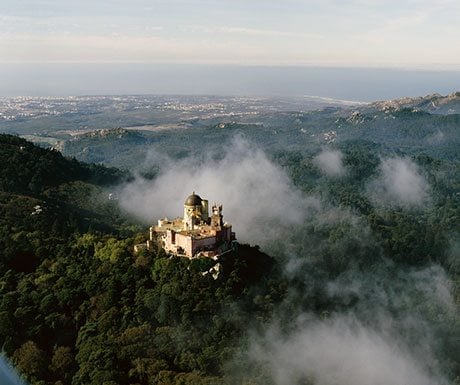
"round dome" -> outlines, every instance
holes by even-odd
[[[202,198],[194,193],[188,197],[187,198],[185,201],[184,205],[189,206],[201,206],[202,202]]]

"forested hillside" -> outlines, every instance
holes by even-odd
[[[1,135],[0,140],[1,178],[0,229],[1,268],[0,289],[0,343],[17,368],[33,384],[49,384],[208,383],[219,383],[224,363],[231,357],[246,324],[254,317],[269,318],[269,309],[262,307],[252,309],[254,298],[282,292],[283,288],[269,287],[268,282],[275,261],[259,251],[242,245],[222,262],[222,271],[218,280],[202,274],[215,265],[213,260],[190,261],[178,258],[170,259],[159,249],[133,256],[133,244],[142,240],[143,233],[134,238],[139,227],[129,222],[114,201],[107,200],[110,186],[126,178],[117,170],[83,164],[64,158],[56,151],[42,149],[16,137]],[[224,309],[234,309],[232,317],[224,314]],[[267,282],[256,288],[262,279]]]
[[[42,149],[16,137],[0,136],[1,186],[0,344],[30,384],[59,385],[243,384],[247,385],[290,384],[370,383],[377,378],[382,384],[443,385],[458,383],[460,376],[460,235],[460,162],[454,151],[450,157],[435,157],[418,149],[393,148],[367,139],[341,141],[305,152],[287,148],[266,154],[252,143],[226,143],[227,151],[211,159],[180,159],[163,165],[152,162],[158,173],[148,178],[66,159],[59,152]],[[137,221],[138,209],[152,221],[165,195],[170,200],[178,191],[173,182],[179,178],[182,190],[197,183],[202,187],[219,185],[227,216],[233,216],[238,239],[243,243],[219,261],[223,266],[217,279],[207,272],[217,263],[211,259],[190,260],[166,255],[160,247],[134,255],[133,245],[146,239],[145,225]],[[108,193],[118,191],[119,200],[108,200]]]

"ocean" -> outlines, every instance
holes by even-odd
[[[299,96],[308,95],[356,101],[370,101],[390,99],[406,96],[420,96],[434,93],[447,94],[460,90],[460,70],[426,70],[386,68],[356,68],[293,66],[263,66],[175,64],[144,64],[86,63],[82,64],[62,63],[0,63],[0,77],[2,81],[0,96],[56,96],[81,95],[138,94],[212,95],[271,96]]]

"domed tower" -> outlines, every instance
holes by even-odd
[[[208,201],[203,199],[198,195],[194,192],[189,196],[188,196],[184,203],[184,218],[183,216],[185,230],[193,230],[196,225],[203,223],[207,223],[209,218],[208,209]]]

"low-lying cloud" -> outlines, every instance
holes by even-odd
[[[343,155],[341,151],[337,150],[323,149],[318,155],[313,158],[314,163],[319,169],[322,173],[328,176],[333,177],[338,177],[342,176],[346,174],[346,170],[343,164]]]
[[[203,159],[192,158],[173,160],[161,154],[151,153],[148,161],[160,168],[159,175],[152,181],[139,176],[119,189],[120,204],[128,211],[149,223],[154,223],[158,218],[182,216],[184,199],[194,191],[211,203],[218,201],[224,205],[224,219],[233,224],[239,241],[262,245],[273,255],[284,256],[285,279],[289,282],[303,283],[290,285],[287,295],[276,307],[273,320],[266,329],[255,332],[242,354],[246,359],[229,365],[235,383],[248,383],[256,378],[254,383],[336,385],[443,385],[448,383],[441,374],[438,347],[442,344],[435,336],[437,327],[450,327],[441,318],[452,318],[454,306],[447,277],[439,266],[416,270],[405,270],[386,260],[365,219],[352,211],[305,195],[295,187],[283,169],[274,163],[259,149],[239,138],[227,145],[224,154],[212,154]],[[429,186],[418,166],[407,158],[382,159],[378,176],[366,186],[365,192],[374,203],[411,207],[423,205],[429,200]],[[345,174],[341,152],[323,150],[313,161],[326,175],[335,177]],[[321,301],[337,304],[323,319],[307,307],[310,300],[322,295]],[[437,311],[437,322],[430,319],[434,307]],[[336,277],[325,279],[333,270]]]
[[[418,166],[411,160],[407,158],[395,157],[394,158],[382,159],[380,166],[380,172],[379,176],[368,184],[367,192],[369,197],[374,204],[407,207],[413,207],[422,206],[428,203],[430,197],[429,193],[430,187],[426,179],[421,172]]]
[[[161,156],[156,160],[153,154],[151,160],[161,165],[159,175],[153,180],[148,180],[139,176],[132,182],[122,187],[119,193],[121,207],[147,222],[153,223],[164,216],[173,217],[182,216],[184,199],[194,191],[204,199],[208,199],[210,205],[215,202],[222,203],[224,219],[232,224],[239,241],[262,244],[287,229],[302,224],[308,215],[309,209],[320,206],[318,199],[306,197],[296,189],[283,169],[275,164],[260,150],[239,138],[229,144],[225,153],[217,158],[211,156],[204,160],[188,159],[176,161]]]
[[[251,338],[248,351],[243,361],[247,372],[242,378],[259,378],[262,371],[270,384],[359,385],[449,385],[439,365],[437,332],[448,325],[456,312],[449,281],[443,269],[438,266],[432,266],[421,269],[404,270],[383,264],[371,271],[349,270],[336,279],[324,283],[329,298],[347,305],[347,310],[327,312],[320,318],[312,312],[306,312],[292,305],[301,303],[298,296],[290,297],[282,304],[272,324],[263,333],[255,333]],[[432,308],[437,308],[437,325],[432,322]],[[310,281],[316,278],[306,273],[305,280]],[[234,373],[239,371],[233,367]],[[300,293],[301,298],[306,293]]]
[[[308,322],[298,326],[296,330],[286,336],[280,333],[280,329],[271,330],[264,336],[264,340],[256,343],[252,348],[250,355],[255,361],[261,362],[268,367],[273,381],[276,385],[297,384],[332,385],[334,384],[349,385],[435,385],[448,384],[445,380],[435,377],[425,368],[423,364],[413,357],[408,347],[403,345],[397,337],[383,334],[368,326],[364,325],[352,316],[341,315],[328,320],[317,320]]]

